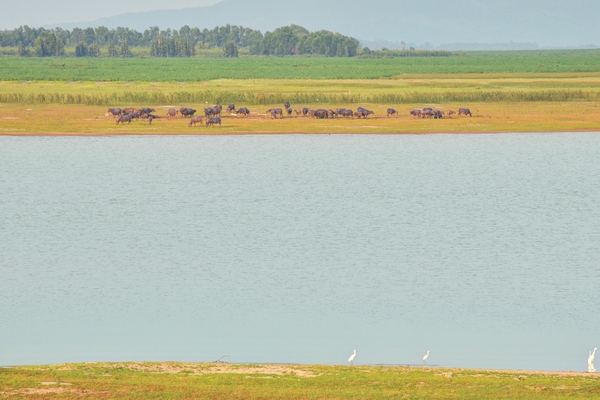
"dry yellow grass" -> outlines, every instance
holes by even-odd
[[[533,132],[600,131],[600,104],[596,102],[556,102],[548,103],[529,102],[525,103],[486,103],[468,104],[473,113],[473,117],[456,117],[437,120],[409,117],[409,109],[428,106],[444,110],[456,110],[464,104],[439,104],[389,105],[399,110],[401,116],[386,118],[387,106],[368,104],[364,106],[375,111],[375,115],[365,119],[320,119],[296,117],[273,120],[264,113],[270,106],[249,107],[252,112],[251,117],[224,115],[221,127],[188,127],[188,120],[180,117],[169,120],[165,116],[168,105],[157,107],[155,114],[165,117],[155,120],[151,126],[145,121],[135,121],[130,124],[116,126],[114,118],[105,116],[106,107],[79,105],[0,104],[0,135],[93,135],[224,134],[279,134],[292,133],[343,134],[360,133],[389,134],[412,133],[476,133]],[[311,108],[327,108],[346,107],[355,109],[357,105],[307,104]],[[189,104],[201,111],[205,105]]]

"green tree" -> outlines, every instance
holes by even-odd
[[[234,41],[230,40],[226,44],[223,49],[225,58],[226,57],[233,58],[237,58],[238,56],[238,48]]]
[[[131,51],[130,51],[128,42],[127,40],[123,40],[122,44],[121,42],[120,56],[123,57],[131,57],[132,55]]]
[[[111,57],[118,57],[118,52],[114,43],[111,40],[108,45],[108,56]]]
[[[76,57],[84,57],[88,56],[89,52],[88,46],[84,43],[82,42],[75,47],[75,53]]]
[[[100,45],[94,43],[93,45],[88,46],[88,56],[95,57],[97,57],[101,55]]]
[[[28,48],[24,46],[22,42],[19,42],[18,49],[18,55],[21,57],[25,57],[29,56],[29,50]]]
[[[47,31],[43,31],[38,37],[35,41],[34,47],[34,51],[37,56],[42,57],[56,56],[60,56],[64,54],[64,46],[62,42],[57,37],[54,33]]]

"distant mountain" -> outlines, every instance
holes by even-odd
[[[264,31],[294,23],[305,27],[310,30],[326,29],[368,41],[383,40],[393,43],[429,43],[436,46],[442,43],[500,43],[521,42],[536,43],[540,46],[582,46],[600,42],[600,25],[597,21],[600,11],[600,1],[596,0],[413,0],[311,0],[293,1],[271,0],[227,0],[207,7],[122,14],[89,22],[57,25],[64,28],[105,26],[112,28],[120,26],[143,30],[151,26],[158,26],[162,29],[186,26],[208,28],[226,24],[240,25]]]

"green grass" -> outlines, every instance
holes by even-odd
[[[83,398],[171,399],[190,398],[230,399],[265,399],[269,398],[302,399],[372,398],[465,399],[548,399],[597,398],[600,394],[600,381],[597,375],[574,373],[533,373],[501,371],[455,370],[431,368],[385,367],[360,366],[354,367],[328,366],[199,364],[185,363],[93,363],[0,369],[0,398]]]
[[[195,82],[219,79],[373,79],[394,77],[406,74],[466,74],[549,73],[579,73],[600,72],[600,50],[574,50],[570,51],[476,52],[460,57],[391,58],[384,59],[287,57],[283,58],[265,57],[244,57],[232,59],[198,57],[194,58],[160,59],[67,58],[34,58],[0,57],[0,76],[2,80],[92,81],[181,82]]]
[[[0,82],[0,103],[47,104],[78,104],[112,106],[120,104],[140,104],[155,105],[200,103],[260,105],[282,104],[288,100],[295,105],[308,104],[394,104],[490,102],[536,102],[599,101],[600,97],[600,79],[597,75],[581,77],[574,75],[554,77],[538,75],[527,77],[493,77],[450,75],[432,77],[425,75],[416,78],[335,80],[253,79],[237,80],[214,80],[206,82],[162,82],[66,82],[30,81],[24,82],[6,81]]]

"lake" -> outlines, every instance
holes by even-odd
[[[429,349],[431,366],[564,370],[585,370],[588,351],[600,345],[600,199],[600,133],[554,133],[544,134],[450,135],[327,135],[128,137],[0,137],[0,365],[139,360],[211,361],[227,355],[227,362],[255,362],[344,364],[356,348],[356,364],[418,364]]]

